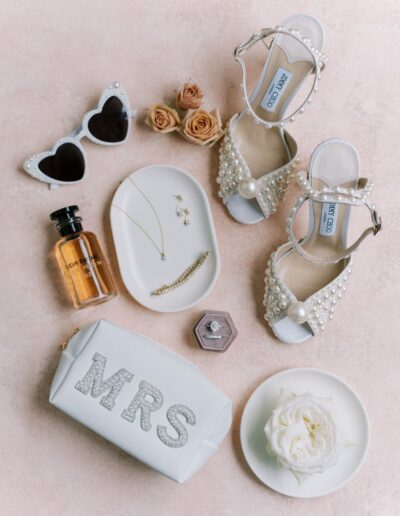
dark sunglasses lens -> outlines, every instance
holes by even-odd
[[[53,179],[65,182],[73,182],[82,179],[84,174],[85,164],[83,155],[80,149],[72,143],[64,143],[59,147],[54,155],[45,158],[39,162],[38,167],[44,174]]]
[[[88,127],[92,135],[99,140],[112,143],[122,142],[126,137],[128,130],[128,114],[124,105],[118,97],[112,95],[104,104],[101,112],[95,115],[89,120]]]

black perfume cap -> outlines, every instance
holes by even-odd
[[[61,236],[67,236],[77,232],[81,232],[83,228],[81,223],[82,219],[81,217],[75,215],[75,212],[79,211],[79,207],[75,205],[71,206],[68,206],[61,209],[57,210],[50,214],[50,219],[55,222],[55,229],[58,230]]]

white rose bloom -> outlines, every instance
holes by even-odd
[[[282,392],[277,406],[274,410],[264,429],[268,442],[267,451],[277,457],[279,463],[284,467],[290,469],[295,476],[300,482],[310,475],[323,472],[328,468],[336,464],[345,444],[345,435],[331,407],[331,400],[317,397],[310,394],[298,395]]]

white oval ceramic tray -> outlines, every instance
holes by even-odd
[[[161,248],[160,228],[152,208],[128,178],[123,181],[115,193],[110,210],[112,232],[122,279],[129,293],[141,304],[152,310],[163,312],[174,312],[191,308],[207,296],[216,282],[220,267],[219,251],[210,208],[205,192],[199,183],[185,171],[169,165],[152,165],[133,172],[130,176],[150,201],[159,216],[164,236],[166,260],[161,260],[161,256],[148,237],[119,207],[127,212],[139,223]],[[173,282],[206,251],[210,252],[206,261],[185,284],[166,294],[152,297],[151,292],[162,286]],[[178,217],[176,210],[176,197],[179,193],[184,199],[179,206],[190,210],[190,225],[185,225],[182,217]]]
[[[293,368],[272,376],[258,386],[249,399],[244,410],[241,421],[240,434],[242,448],[246,459],[254,474],[266,485],[272,489],[284,495],[295,497],[308,498],[322,496],[337,490],[350,480],[360,467],[366,455],[369,443],[370,432],[368,415],[363,404],[358,396],[350,386],[337,376],[322,370],[310,368]],[[309,392],[320,397],[332,398],[335,409],[346,432],[347,437],[352,444],[344,449],[337,464],[321,474],[316,474],[308,478],[300,485],[294,476],[290,471],[279,466],[275,458],[269,455],[266,450],[267,441],[264,432],[264,427],[276,404],[282,388],[298,394]]]

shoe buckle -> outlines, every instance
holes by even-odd
[[[245,51],[249,49],[252,45],[260,39],[260,35],[257,34],[253,34],[248,40],[235,48],[234,53],[234,57],[237,61],[239,57],[243,55]]]
[[[262,42],[267,49],[270,50],[276,36],[273,36],[269,43],[265,42],[265,38],[266,38],[275,32],[274,31],[274,30],[270,28],[263,28],[262,30],[261,28],[260,34]]]
[[[239,46],[234,49],[234,59],[237,61],[239,57],[243,54],[244,51],[243,46]]]
[[[271,50],[271,48],[274,42],[275,37],[272,38],[269,43],[265,42],[265,37],[266,37],[265,35],[262,39],[262,42],[267,49],[270,50]]]
[[[372,214],[373,228],[373,235],[375,236],[382,228],[382,224],[381,217],[379,217],[376,210],[373,210]]]

